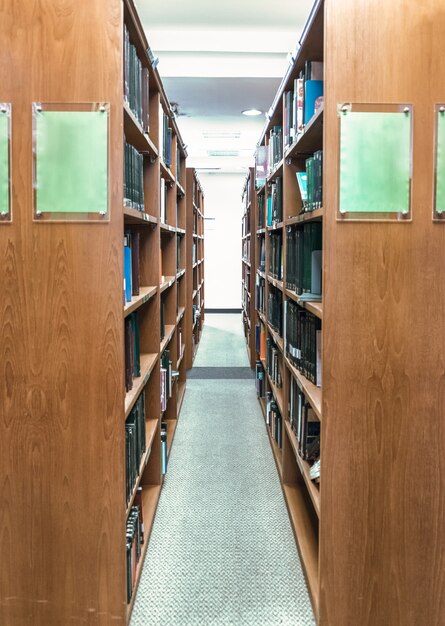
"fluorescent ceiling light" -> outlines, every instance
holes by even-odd
[[[242,114],[248,116],[258,116],[262,114],[262,111],[261,111],[257,109],[248,109],[242,111]]]

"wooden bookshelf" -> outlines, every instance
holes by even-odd
[[[13,221],[0,229],[2,301],[0,331],[0,359],[5,368],[0,384],[0,460],[2,480],[8,485],[2,497],[0,580],[0,623],[10,626],[81,623],[128,624],[163,481],[161,466],[161,363],[166,349],[176,375],[165,415],[171,425],[168,442],[169,451],[186,389],[186,369],[184,356],[187,280],[193,269],[187,262],[186,151],[157,69],[152,66],[150,48],[132,0],[93,0],[83,3],[67,0],[61,13],[40,12],[37,32],[35,7],[24,4],[16,21],[11,4],[0,20],[0,37],[12,61],[0,68],[1,97],[13,104]],[[38,223],[33,217],[33,137],[31,105],[38,98],[44,103],[109,103],[108,146],[108,217],[99,224],[80,219]],[[140,488],[146,538],[137,567],[132,598],[127,603],[126,527],[138,498]],[[126,421],[138,410],[144,419],[146,448],[135,462],[139,473],[132,485],[126,485]],[[135,47],[132,62],[138,61],[146,98],[139,108],[127,90],[128,43]],[[139,330],[139,345],[134,352],[140,363],[125,364],[131,357],[128,338],[130,320]],[[132,253],[133,274],[124,273],[124,235]],[[30,59],[42,69],[29,80],[17,80],[29,73]],[[160,342],[161,308],[164,316],[165,336]],[[134,289],[123,295],[124,276]],[[23,37],[17,38],[18,23]]]
[[[187,278],[187,303],[184,317],[185,323],[185,363],[187,369],[191,368],[199,345],[204,322],[204,297],[205,293],[204,270],[205,261],[204,252],[204,194],[196,172],[193,168],[187,168],[186,196],[187,200],[187,263],[192,269]]]
[[[425,559],[425,554],[444,552],[445,524],[439,512],[444,506],[445,470],[440,461],[444,438],[439,427],[443,417],[441,362],[445,332],[441,319],[444,267],[442,226],[432,220],[434,132],[434,105],[444,101],[441,79],[445,77],[445,63],[440,47],[440,34],[445,32],[445,16],[436,2],[429,2],[421,11],[410,1],[360,3],[317,0],[292,60],[275,97],[258,145],[272,154],[278,125],[287,139],[286,122],[290,95],[309,60],[324,63],[324,101],[297,136],[291,134],[282,149],[284,160],[278,159],[256,191],[257,212],[256,245],[265,239],[265,268],[257,253],[251,271],[265,281],[265,313],[256,310],[253,327],[260,324],[282,352],[283,379],[282,403],[270,375],[264,375],[266,397],[259,400],[266,418],[268,400],[274,397],[282,411],[283,428],[280,479],[319,626],[366,626],[440,623],[445,611],[445,598],[430,582],[441,577],[441,558]],[[337,105],[346,102],[359,103],[395,103],[413,105],[412,221],[359,221],[345,223],[338,216],[340,149],[340,128]],[[322,301],[306,301],[298,295],[287,259],[289,231],[317,232],[316,222],[322,223],[323,259]],[[302,315],[322,326],[321,387],[310,381],[290,358],[289,326],[284,315],[297,304]],[[321,428],[321,486],[310,479],[310,466],[302,457],[298,437],[291,427],[289,401],[296,384]],[[302,201],[296,175],[307,167],[306,160],[322,149],[323,155],[322,197],[317,199],[311,212]],[[267,225],[267,216],[259,217],[260,204],[272,195],[271,185],[282,177],[282,217]],[[282,232],[283,277],[271,280],[271,236]],[[282,333],[270,322],[268,302],[271,293],[281,305]],[[413,84],[406,67],[420,76],[420,83]],[[279,447],[267,428],[275,459]],[[401,42],[399,54],[394,55],[394,38]],[[415,70],[428,63],[428,76]],[[254,354],[267,373],[268,363]],[[428,305],[411,306],[413,300]]]
[[[256,200],[254,167],[250,168],[243,187],[242,196],[242,200],[244,208],[242,219],[242,244],[243,248],[242,269],[242,296],[241,303],[244,332],[249,361],[251,369],[255,367],[255,324],[256,320],[255,309],[255,272],[253,269],[255,264],[256,230]]]

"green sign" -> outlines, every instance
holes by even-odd
[[[10,176],[9,161],[9,113],[4,113],[0,112],[0,214],[9,214],[10,210],[9,205],[9,180]]]
[[[436,159],[436,192],[435,207],[436,213],[440,214],[445,212],[445,112],[438,112],[437,127],[437,133],[436,144],[437,148]]]
[[[409,213],[410,204],[411,115],[403,112],[348,112],[341,115],[340,162],[340,213]]]
[[[42,213],[70,213],[79,214],[88,213],[99,214],[108,212],[108,116],[106,112],[52,111],[37,111],[36,116],[36,144],[35,148],[36,170],[36,211]]]

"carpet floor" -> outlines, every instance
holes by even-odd
[[[190,377],[176,433],[132,615],[131,626],[316,626],[290,523],[252,378],[224,376],[220,371],[231,366],[244,370],[248,366],[240,315],[208,314],[206,318],[202,339],[195,362],[194,375]],[[214,366],[216,377],[211,379],[207,370]]]

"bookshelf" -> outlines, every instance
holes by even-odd
[[[255,274],[254,270],[255,256],[256,228],[256,219],[257,215],[256,204],[255,181],[255,171],[253,167],[249,169],[242,193],[243,210],[242,227],[242,315],[245,338],[249,361],[251,367],[255,368],[255,334],[254,330],[255,318]]]
[[[186,237],[187,245],[187,264],[191,269],[187,277],[187,302],[185,315],[186,333],[186,348],[185,357],[187,369],[191,368],[198,348],[204,323],[205,290],[204,275],[204,193],[195,169],[187,167],[186,176],[186,197],[187,233]]]
[[[12,626],[33,622],[37,626],[74,623],[128,624],[163,482],[162,464],[170,450],[186,388],[186,334],[187,280],[194,270],[187,263],[186,151],[132,0],[93,0],[86,4],[67,0],[62,13],[45,12],[37,32],[32,6],[20,8],[21,38],[17,38],[12,19],[0,20],[1,39],[15,61],[0,70],[2,97],[13,105],[13,220],[0,229],[2,286],[0,352],[5,375],[1,377],[1,474],[3,478],[0,577],[0,622]],[[109,218],[98,224],[79,219],[38,223],[32,212],[32,101],[64,103],[109,102]],[[140,545],[136,511],[144,517],[144,542]],[[30,57],[45,71],[28,75]]]
[[[444,549],[443,492],[445,472],[439,459],[444,444],[440,425],[443,419],[441,354],[444,337],[442,318],[444,261],[442,227],[433,221],[434,106],[444,100],[443,88],[419,71],[424,63],[431,63],[429,76],[445,77],[445,67],[438,36],[445,31],[445,18],[435,2],[428,2],[424,13],[407,0],[393,2],[316,1],[297,48],[272,105],[257,148],[256,181],[257,216],[255,261],[251,268],[256,277],[255,313],[257,390],[316,617],[320,626],[441,623],[445,610],[444,595],[430,584],[440,576],[441,557],[425,559],[425,554],[439,555]],[[343,222],[338,214],[340,125],[337,105],[345,102],[413,104],[412,220]],[[323,100],[297,136],[288,132],[289,108],[301,72],[308,69],[307,61],[323,63]],[[307,235],[316,256],[322,240],[322,298],[309,299],[302,294],[296,251]],[[296,175],[319,165],[306,161],[322,150],[322,178],[312,169],[312,210],[302,210],[303,199]],[[312,461],[305,460],[305,432],[321,439],[321,483],[311,480]],[[311,335],[312,349],[309,366],[294,348],[296,323]],[[322,380],[313,381],[317,363],[321,364]],[[414,85],[405,68],[419,76],[420,82]],[[394,36],[402,43],[396,56],[393,52]],[[264,155],[268,155],[269,168],[264,170]],[[307,417],[306,432],[298,427]],[[304,408],[299,422],[299,401]],[[415,31],[415,42],[408,36]]]

